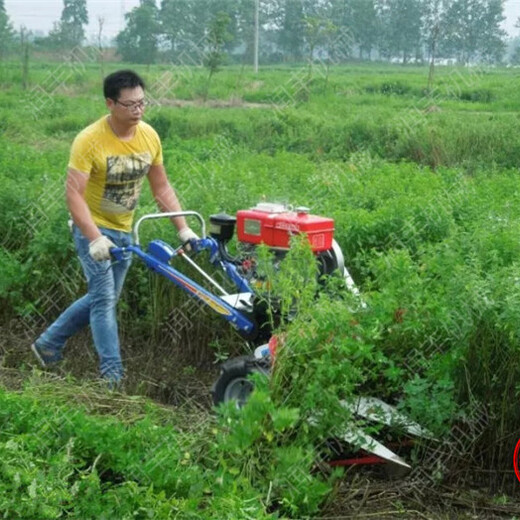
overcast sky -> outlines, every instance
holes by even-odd
[[[33,31],[39,30],[47,33],[52,27],[54,22],[59,20],[63,6],[63,0],[5,0],[6,11],[16,29],[23,25]],[[114,37],[124,26],[124,14],[139,4],[139,0],[87,0],[87,5],[89,17],[89,24],[86,30],[87,38],[98,34],[98,17],[104,17],[103,34],[108,37]]]
[[[63,6],[63,0],[5,0],[5,6],[10,19],[17,30],[23,25],[33,31],[41,30],[46,33],[52,28],[53,22],[59,19]],[[124,26],[124,14],[139,4],[139,0],[87,0],[90,23],[86,31],[87,37],[92,37],[98,33],[98,17],[104,18],[103,33],[107,37],[114,37]],[[520,30],[514,27],[516,21],[520,16],[520,0],[505,0],[505,14],[507,18],[504,27],[508,33],[515,36],[519,34]]]

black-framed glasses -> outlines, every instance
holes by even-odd
[[[143,110],[146,106],[146,102],[143,98],[142,100],[135,102],[124,103],[117,100],[113,101],[117,104],[119,104],[128,110],[133,111],[139,109]]]

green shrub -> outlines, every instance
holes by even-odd
[[[365,90],[368,94],[379,93],[386,95],[397,95],[402,96],[408,94],[411,90],[411,86],[405,83],[398,81],[392,82],[384,82],[378,85],[366,85]]]
[[[459,99],[464,101],[477,102],[488,103],[492,102],[495,98],[493,91],[489,89],[481,89],[466,90],[462,90],[458,95]]]

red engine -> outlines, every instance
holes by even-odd
[[[265,203],[259,203],[254,208],[247,210],[238,210],[237,215],[237,233],[239,241],[244,243],[257,244],[263,243],[272,248],[285,250],[290,248],[290,236],[301,233],[307,236],[312,250],[316,253],[330,250],[333,244],[334,230],[334,219],[309,214],[309,208],[299,207],[291,210],[281,204]]]
[[[291,236],[302,234],[306,236],[317,259],[319,276],[331,274],[337,270],[342,276],[345,272],[343,253],[334,239],[334,222],[332,218],[318,216],[309,214],[308,208],[298,207],[293,210],[281,204],[267,203],[261,202],[251,209],[237,211],[236,217],[222,213],[210,216],[210,236],[217,241],[221,257],[237,265],[243,274],[255,277],[255,250],[257,245],[264,244],[273,250],[276,264],[281,261],[289,249]],[[227,249],[227,244],[234,236],[236,226],[240,253],[237,257],[231,256]]]

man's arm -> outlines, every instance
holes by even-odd
[[[73,220],[85,237],[91,242],[101,237],[101,233],[92,218],[92,216],[85,200],[85,191],[88,180],[88,175],[75,169],[69,168],[67,173],[66,190],[66,196],[67,204]]]
[[[175,192],[169,182],[163,165],[152,165],[149,170],[148,177],[152,193],[161,211],[168,212],[175,212],[182,211],[181,207]],[[179,231],[189,228],[184,217],[177,217],[171,219]]]

